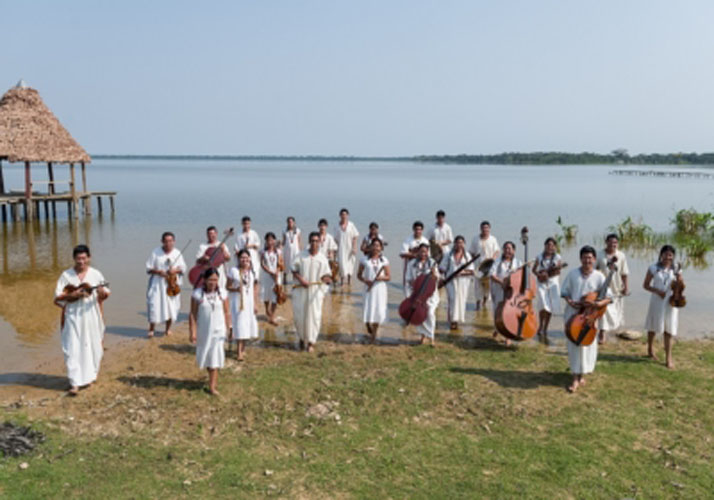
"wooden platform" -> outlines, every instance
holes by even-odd
[[[72,192],[55,193],[51,194],[37,192],[33,192],[30,199],[33,208],[34,218],[41,219],[41,208],[44,208],[45,219],[51,218],[56,219],[56,203],[67,203],[67,211],[68,217],[79,218],[79,204],[86,216],[91,214],[92,197],[96,199],[98,212],[102,214],[103,210],[102,196],[108,198],[111,212],[115,211],[114,197],[118,194],[114,191],[89,191],[85,192],[76,192],[73,197]],[[17,223],[21,220],[20,212],[21,208],[24,213],[24,219],[28,221],[28,207],[27,198],[24,192],[13,191],[0,195],[0,210],[3,224],[10,220]]]

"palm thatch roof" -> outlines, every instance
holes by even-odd
[[[21,83],[6,92],[0,101],[0,159],[6,158],[10,162],[88,163],[92,160],[85,150],[78,144],[44,103],[37,91]]]

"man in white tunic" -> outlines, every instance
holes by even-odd
[[[590,246],[584,246],[580,251],[581,266],[568,273],[561,288],[561,295],[567,303],[564,314],[564,324],[579,311],[582,305],[582,298],[587,294],[601,289],[607,279],[603,274],[595,269],[596,257],[596,250]],[[598,342],[592,342],[589,346],[577,345],[568,339],[566,339],[570,369],[573,375],[572,383],[568,388],[569,392],[574,392],[585,383],[584,375],[594,372],[598,351]],[[608,289],[606,298],[593,304],[598,307],[605,306],[611,302],[611,293]]]
[[[54,303],[63,309],[61,327],[61,342],[70,386],[69,395],[77,395],[80,387],[91,385],[97,378],[103,353],[103,338],[105,329],[102,303],[111,295],[101,272],[94,268],[90,267],[91,255],[89,248],[85,245],[78,245],[73,250],[74,266],[61,274],[56,286]],[[73,291],[64,291],[69,284],[75,287],[83,284],[84,288]]]
[[[209,261],[209,257],[206,256],[206,251],[210,249],[214,249],[219,245],[221,245],[222,256],[224,262],[230,262],[231,257],[227,245],[221,244],[218,238],[218,232],[216,226],[209,226],[206,231],[207,239],[207,243],[201,243],[196,254],[196,264],[204,264]],[[219,287],[221,290],[225,290],[226,284],[226,275],[225,264],[214,266],[218,271],[219,281]],[[215,257],[213,262],[217,262]]]
[[[609,286],[612,296],[612,302],[608,307],[606,312],[600,320],[598,342],[602,344],[606,341],[606,332],[611,331],[616,331],[625,327],[624,316],[624,297],[629,294],[628,278],[629,270],[627,259],[624,253],[618,249],[619,240],[618,235],[613,233],[606,236],[606,247],[598,256],[596,269],[604,273],[608,272],[608,264],[615,258],[616,269]]]
[[[403,261],[403,284],[405,296],[408,297],[406,279],[406,275],[409,262],[413,259],[417,257],[419,247],[423,244],[429,245],[429,241],[423,234],[424,224],[420,221],[415,221],[412,227],[414,233],[403,242],[399,255]]]
[[[251,257],[251,261],[253,270],[259,279],[261,274],[260,257],[261,239],[257,232],[251,229],[251,220],[249,216],[244,216],[241,221],[242,225],[242,231],[236,238],[235,251],[236,255],[243,249],[247,249]]]
[[[430,248],[428,243],[422,243],[417,250],[417,257],[411,260],[407,266],[406,279],[406,288],[405,290],[407,297],[411,296],[416,279],[420,276],[432,272],[438,283],[440,276],[436,261],[429,256]],[[417,331],[420,335],[420,344],[425,344],[428,337],[431,346],[434,346],[434,341],[436,322],[436,310],[440,300],[438,288],[435,288],[432,294],[427,300],[426,304],[428,309],[427,317],[422,324],[418,326]]]
[[[172,278],[177,280],[177,285],[181,287],[183,275],[186,271],[186,264],[180,251],[175,248],[175,235],[170,232],[164,232],[161,239],[162,245],[153,250],[146,262],[146,270],[149,277],[147,292],[147,313],[149,324],[148,337],[153,338],[155,331],[156,323],[165,323],[165,336],[171,335],[171,325],[177,320],[181,304],[180,293],[171,297],[168,292],[168,280]]]
[[[293,307],[293,314],[301,350],[305,349],[309,352],[313,352],[321,325],[323,300],[327,290],[327,286],[331,281],[331,273],[327,259],[320,251],[320,235],[316,231],[309,234],[309,249],[301,253],[295,258],[292,268],[293,276],[297,283],[294,288],[292,297]]]
[[[351,278],[355,271],[356,257],[358,247],[357,243],[358,241],[359,233],[356,227],[349,219],[349,212],[346,208],[342,208],[339,213],[340,221],[335,230],[334,236],[338,246],[338,253],[337,260],[339,265],[340,285],[344,285],[345,277],[349,286],[351,283]]]
[[[499,245],[496,237],[491,234],[491,224],[487,221],[482,221],[480,225],[480,234],[475,236],[472,241],[469,251],[472,255],[480,255],[479,259],[476,263],[477,270],[480,264],[487,260],[491,260],[495,262],[499,255]],[[489,278],[490,267],[481,274],[477,273],[475,281],[475,292],[476,310],[480,310],[481,306],[485,306],[490,295],[490,282]],[[497,303],[492,306],[496,307]]]
[[[440,247],[442,256],[447,255],[451,250],[454,238],[451,227],[445,221],[446,214],[442,209],[436,212],[436,224],[431,228],[426,236],[428,240],[433,241]]]

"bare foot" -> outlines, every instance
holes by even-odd
[[[450,325],[450,329],[452,330],[456,330],[458,329],[458,325],[457,322],[451,322]]]
[[[505,346],[507,347],[511,347],[512,345],[512,341],[510,339],[506,338],[505,341]]]
[[[171,336],[172,335],[172,331],[170,330],[166,330],[165,335],[167,337]]]
[[[572,385],[568,386],[567,391],[571,393],[575,393],[578,389],[580,384],[577,380],[575,380],[570,384]]]
[[[72,386],[68,391],[68,395],[73,397],[78,395],[79,391],[79,387],[77,386]]]
[[[147,334],[147,338],[153,338],[154,336],[154,332],[153,330],[149,330]]]
[[[314,348],[313,344],[308,344],[307,348],[307,352],[310,353],[314,352]]]
[[[654,352],[648,352],[646,356],[645,357],[649,358],[655,361],[659,361],[659,359]]]
[[[215,396],[220,396],[220,393],[215,389],[210,389],[209,387],[208,391],[210,395]]]
[[[666,367],[671,370],[672,370],[676,367],[675,366],[672,360],[670,360],[666,362]]]
[[[272,319],[268,321],[269,324],[274,326],[278,326],[279,324],[276,320]]]
[[[245,361],[244,356],[240,355],[242,356],[237,356],[237,361],[239,362],[243,362]]]
[[[424,345],[426,342],[426,337],[422,335],[419,342],[419,345]]]

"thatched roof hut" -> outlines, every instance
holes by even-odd
[[[92,160],[85,150],[77,143],[45,104],[36,90],[26,86],[21,81],[17,86],[8,90],[0,100],[0,159],[6,159],[11,162],[46,162],[72,164],[88,163]]]

